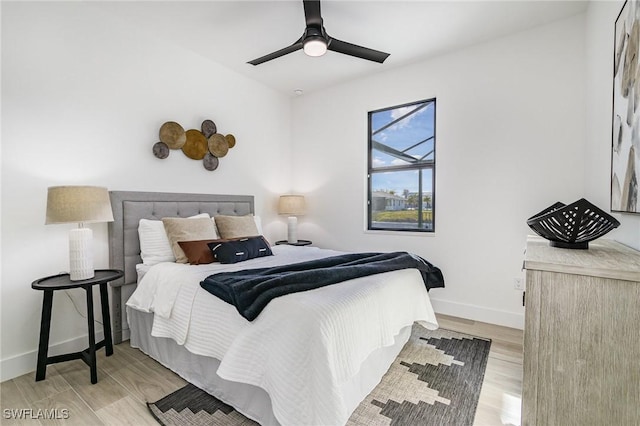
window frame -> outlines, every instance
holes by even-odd
[[[368,148],[367,159],[367,231],[418,232],[434,234],[436,227],[436,158],[437,138],[436,134],[437,122],[437,108],[436,97],[425,99],[370,111],[367,114],[367,146]],[[376,168],[373,167],[373,159],[372,116],[377,113],[405,107],[408,107],[422,103],[429,104],[433,104],[433,159],[432,164],[424,163],[416,165],[409,164],[403,165],[388,166]],[[418,171],[418,180],[419,192],[422,192],[422,170],[430,170],[432,174],[431,202],[432,222],[431,230],[417,227],[413,228],[400,228],[373,226],[373,188],[372,177],[374,173],[384,172],[405,171]],[[424,196],[424,191],[419,199],[418,219],[421,216],[422,200]]]

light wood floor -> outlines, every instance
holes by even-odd
[[[90,384],[89,369],[82,361],[78,360],[48,366],[46,381],[35,382],[35,373],[27,374],[0,384],[0,406],[2,413],[0,419],[2,425],[17,425],[60,424],[68,426],[75,425],[158,425],[147,410],[145,401],[153,402],[184,385],[185,381],[125,342],[116,346],[114,355],[106,358],[102,349],[98,357],[98,384]],[[438,314],[438,319],[442,328],[493,339],[474,425],[519,425],[522,376],[522,331]],[[48,410],[57,409],[60,415],[63,408],[68,410],[68,419],[48,420],[29,419],[25,420],[7,419],[8,409],[32,409],[34,418],[38,409]]]

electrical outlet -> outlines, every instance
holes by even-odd
[[[522,291],[523,289],[524,291],[524,283],[522,278],[514,278],[513,285],[514,283],[514,289]]]

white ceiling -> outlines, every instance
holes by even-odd
[[[174,43],[289,95],[296,89],[301,89],[308,93],[341,82],[427,59],[440,54],[581,13],[586,9],[588,1],[381,1],[321,1],[321,11],[328,34],[341,40],[391,53],[384,65],[332,52],[318,58],[307,57],[301,50],[257,66],[250,65],[246,62],[290,45],[301,36],[305,28],[302,0],[264,0],[259,1],[212,1],[120,2],[92,3],[103,11],[114,14],[159,39]]]

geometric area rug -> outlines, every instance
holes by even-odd
[[[347,426],[368,425],[374,426],[433,425],[472,426],[484,377],[491,341],[486,339],[442,329],[432,331],[414,323],[410,339],[374,390],[360,403],[347,422]],[[147,403],[149,409],[159,423],[166,426],[175,425],[199,426],[203,425],[246,426],[258,424],[236,411],[230,406],[192,385],[189,384],[154,403]]]

